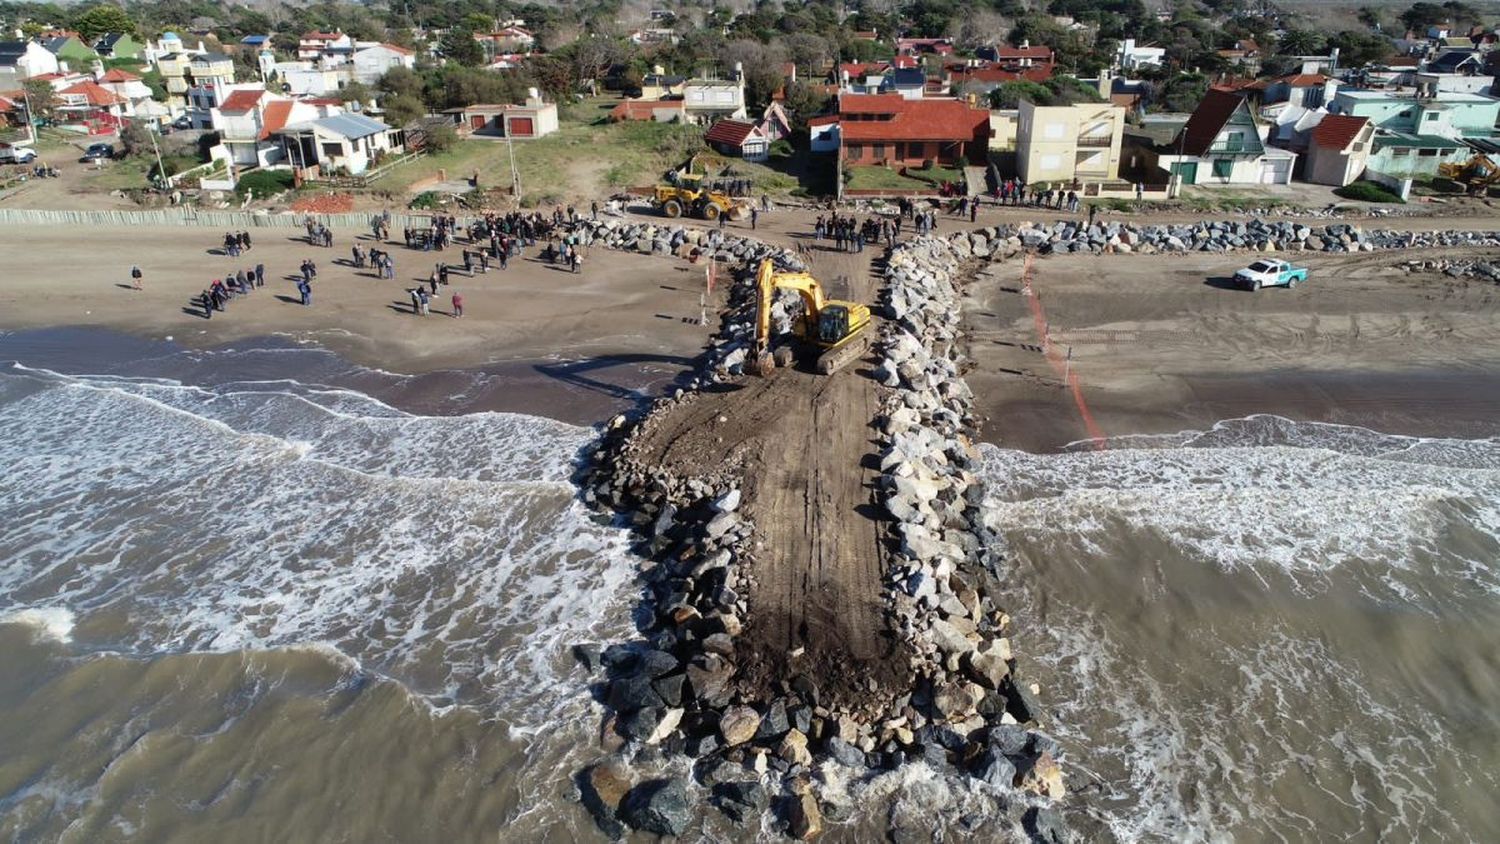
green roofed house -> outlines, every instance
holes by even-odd
[[[61,62],[66,62],[70,70],[77,72],[86,72],[90,70],[92,62],[98,58],[98,54],[88,45],[81,38],[76,32],[61,30],[55,30],[42,33],[36,40]]]
[[[128,33],[107,33],[94,43],[94,49],[100,57],[108,59],[140,59],[144,48]]]
[[[1500,116],[1500,99],[1476,93],[1460,92],[1440,92],[1427,98],[1383,91],[1340,90],[1328,108],[1332,114],[1367,118],[1376,129],[1368,170],[1398,179],[1418,178],[1438,174],[1440,164],[1465,162],[1477,151],[1491,153],[1500,149],[1500,135],[1495,128]]]

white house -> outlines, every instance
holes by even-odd
[[[1297,155],[1290,151],[1266,146],[1262,138],[1261,125],[1245,100],[1236,93],[1210,88],[1167,152],[1159,155],[1158,164],[1183,185],[1238,184],[1289,184]]]
[[[396,67],[413,68],[415,64],[415,52],[386,42],[355,51],[352,58],[354,79],[365,84],[375,84],[389,70]]]
[[[683,85],[683,106],[686,120],[697,123],[708,123],[721,118],[741,119],[747,116],[742,75],[737,80],[690,79]]]
[[[212,110],[212,127],[217,132],[231,162],[239,167],[254,167],[267,166],[278,162],[282,154],[281,146],[271,140],[271,133],[287,125],[297,104],[293,100],[266,91],[246,88],[231,93],[220,106]],[[317,118],[316,110],[304,106],[308,113],[300,119],[306,120]]]
[[[272,133],[282,145],[286,163],[296,170],[309,175],[331,175],[342,172],[357,176],[369,169],[381,154],[398,153],[404,149],[404,136],[401,131],[361,114],[345,113],[311,121],[289,125]]]
[[[1117,67],[1124,70],[1131,70],[1149,66],[1162,66],[1166,48],[1138,46],[1134,38],[1126,38],[1118,47],[1115,59]]]
[[[351,37],[339,31],[329,32],[315,30],[300,35],[297,56],[301,60],[320,62],[327,65],[346,63],[353,52],[354,46]]]
[[[809,118],[807,122],[809,134],[811,151],[817,153],[837,153],[840,147],[839,126],[839,118],[837,114]]]
[[[290,67],[291,63],[277,63],[277,78],[284,93],[294,96],[324,96],[338,91],[348,83],[350,76],[347,68],[326,68],[297,63],[302,66]]]
[[[0,41],[0,89],[19,88],[22,81],[28,78],[48,73],[57,73],[60,68],[57,56],[35,41]]]

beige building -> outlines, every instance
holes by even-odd
[[[1372,147],[1374,128],[1366,118],[1341,115],[1326,115],[1312,131],[1305,164],[1305,180],[1311,183],[1336,186],[1345,186],[1357,180],[1364,174]]]
[[[1070,106],[1037,106],[1024,100],[1019,103],[1016,127],[1016,172],[1027,183],[1070,181],[1089,182],[1118,180],[1125,111],[1123,107],[1106,103],[1082,103]]]

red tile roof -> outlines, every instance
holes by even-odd
[[[1210,88],[1183,128],[1184,137],[1181,148],[1186,155],[1200,156],[1206,152],[1230,118],[1244,101],[1239,94],[1221,89]]]
[[[415,55],[414,51],[403,47],[386,42],[381,42],[380,46],[403,55]]]
[[[814,126],[819,126],[837,123],[839,120],[839,115],[824,115],[812,117],[807,120],[807,125],[811,127]]]
[[[898,95],[846,95],[840,97],[840,130],[844,141],[928,140],[972,141],[982,126],[987,130],[989,118],[988,110],[972,108],[962,101],[929,99],[907,100]],[[860,120],[855,115],[891,115],[890,119]]]
[[[960,85],[970,82],[979,82],[984,83],[993,82],[1000,83],[1021,80],[1040,82],[1048,80],[1052,77],[1054,67],[1050,62],[1017,71],[994,67],[969,68],[953,75],[953,83]]]
[[[756,131],[756,125],[748,122],[726,119],[715,123],[704,136],[706,141],[716,143],[721,143],[739,147]]]
[[[106,106],[122,104],[126,101],[122,97],[92,81],[88,80],[73,85],[59,91],[59,95],[70,96],[81,95],[85,97],[88,104],[95,106]]]
[[[226,98],[220,107],[221,111],[225,112],[240,113],[249,111],[256,107],[267,91],[261,90],[249,90],[243,89],[234,91]]]
[[[1322,87],[1330,78],[1321,74],[1297,74],[1284,77],[1280,80],[1292,87]]]
[[[626,100],[617,104],[610,112],[610,118],[617,121],[624,120],[653,120],[657,109],[683,109],[684,105],[682,100]]]
[[[848,74],[851,79],[860,78],[870,73],[883,73],[891,67],[887,62],[870,62],[868,63],[843,63],[839,65],[840,72]]]
[[[260,139],[268,139],[272,133],[285,127],[292,110],[293,102],[289,100],[273,100],[266,105],[262,117],[263,125]]]
[[[100,81],[111,83],[122,83],[132,81],[139,81],[142,77],[121,69],[116,68],[110,70],[104,74]]]
[[[300,40],[305,41],[336,41],[343,37],[340,33],[333,33],[314,30],[306,33],[300,36]]]
[[[1002,46],[996,48],[995,52],[998,60],[1031,59],[1049,61],[1053,60],[1053,52],[1050,47],[1045,46],[1015,47]]]
[[[1344,150],[1358,136],[1368,122],[1367,118],[1342,115],[1334,115],[1330,114],[1323,117],[1311,133],[1311,142],[1315,146],[1338,150]]]

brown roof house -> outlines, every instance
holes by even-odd
[[[1304,179],[1311,183],[1338,186],[1347,185],[1363,176],[1373,143],[1374,127],[1367,118],[1331,114],[1324,117],[1312,131],[1305,164]]]
[[[745,121],[725,119],[714,124],[705,135],[705,143],[723,154],[737,156],[750,161],[763,161],[769,157],[770,140],[757,124]]]
[[[1183,185],[1244,184],[1289,184],[1296,157],[1295,153],[1267,146],[1263,139],[1262,127],[1246,100],[1240,93],[1211,87],[1173,142],[1157,149],[1157,164]]]

